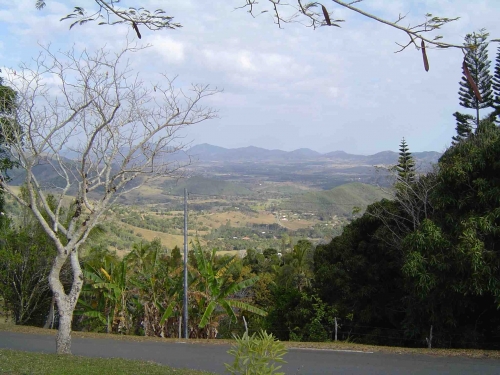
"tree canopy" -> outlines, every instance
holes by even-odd
[[[365,214],[348,225],[341,236],[333,239],[330,244],[316,247],[314,284],[321,298],[335,307],[340,317],[350,321],[344,326],[351,328],[363,342],[384,343],[381,331],[393,337],[393,343],[414,345],[428,337],[429,327],[434,326],[434,345],[447,346],[493,345],[500,322],[495,314],[500,303],[500,257],[497,247],[500,237],[500,174],[498,160],[500,153],[500,128],[487,121],[483,121],[468,137],[450,147],[440,159],[437,171],[406,184],[406,192],[419,191],[418,182],[425,178],[434,182],[427,191],[428,201],[414,200],[421,203],[420,210],[411,211],[405,203],[409,201],[397,193],[394,199],[375,203],[368,208]]]

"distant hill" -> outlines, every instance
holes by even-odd
[[[296,210],[304,212],[310,211],[329,216],[334,215],[348,217],[352,216],[353,207],[359,207],[364,211],[368,205],[385,198],[389,198],[391,196],[378,187],[371,185],[360,183],[348,183],[326,191],[310,192],[300,195],[298,195],[291,199],[282,203],[281,208],[289,210]]]
[[[269,150],[262,148],[251,146],[233,149],[228,149],[207,144],[202,144],[193,147],[186,152],[195,160],[204,161],[261,161],[282,160],[286,159],[287,152],[279,150]]]
[[[184,195],[184,187],[192,194],[226,196],[244,196],[252,194],[252,191],[245,187],[239,184],[231,182],[208,178],[200,176],[196,176],[181,180],[177,182],[172,180],[165,181],[162,185],[162,187],[166,192],[167,194],[176,195]]]
[[[291,159],[314,159],[320,157],[322,154],[313,150],[306,148],[301,148],[287,153],[286,156],[287,157]]]
[[[315,161],[361,165],[393,165],[397,164],[399,153],[391,151],[383,151],[369,156],[351,154],[341,151],[335,151],[323,154],[306,148],[303,148],[288,152],[280,150],[269,150],[253,146],[231,149],[205,144],[200,144],[189,149],[187,153],[195,160],[202,162],[296,162],[301,161],[306,162]],[[418,165],[428,165],[437,162],[441,154],[433,151],[412,153]]]
[[[53,164],[57,165],[57,163],[50,163],[46,160],[41,162],[33,167],[33,172],[41,186],[48,189],[64,187],[66,183],[65,179],[58,173],[56,171]],[[10,178],[10,184],[15,185],[21,185],[25,182],[26,174],[26,170],[19,168],[14,168],[14,169],[6,171]],[[65,164],[68,169],[71,170],[74,176],[78,176],[77,165],[73,160],[63,157],[61,157],[61,162]],[[70,189],[71,193],[74,191]]]
[[[334,151],[322,155],[322,158],[332,160],[350,162],[356,161],[357,162],[362,161],[367,157],[362,155],[349,154],[343,151]]]

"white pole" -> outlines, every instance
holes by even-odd
[[[188,266],[187,268],[188,260],[188,221],[187,198],[187,187],[184,190],[184,299],[183,303],[184,307],[183,309],[184,315],[183,313],[184,327],[184,338],[186,339],[190,338],[188,336]]]

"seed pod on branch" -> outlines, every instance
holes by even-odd
[[[482,102],[482,97],[479,91],[477,86],[472,77],[467,66],[465,59],[464,59],[462,67],[463,68],[463,72],[476,97],[479,102]]]
[[[141,35],[137,26],[135,22],[132,22],[132,25],[137,34],[138,38],[141,39]]]
[[[321,5],[325,20],[327,24],[327,25],[331,26],[332,25],[331,22],[328,12],[325,6],[323,5]]]
[[[429,64],[428,59],[426,54],[426,50],[425,43],[422,39],[421,44],[421,48],[423,57],[424,67],[426,71],[429,71]]]

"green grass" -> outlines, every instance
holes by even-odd
[[[4,375],[23,374],[43,374],[58,375],[69,374],[73,375],[104,374],[108,375],[119,374],[131,375],[142,374],[154,375],[158,374],[167,375],[173,374],[180,375],[193,375],[212,374],[212,373],[193,370],[181,369],[175,369],[151,362],[127,360],[116,358],[109,359],[97,358],[90,358],[78,356],[34,353],[2,349],[0,349],[0,374]]]

